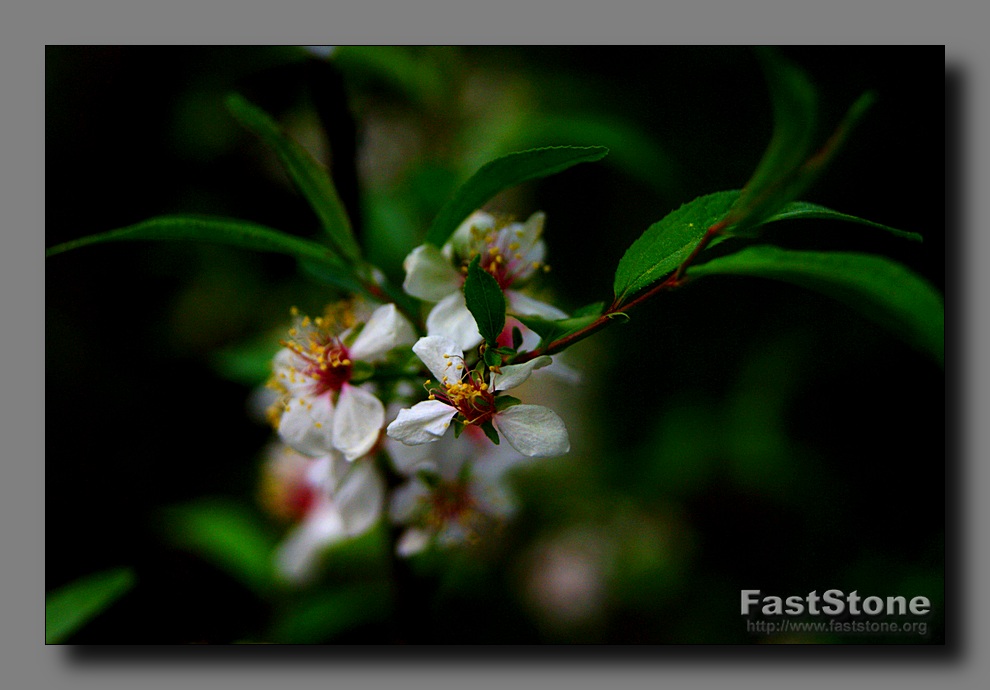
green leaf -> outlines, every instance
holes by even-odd
[[[353,262],[360,261],[361,251],[354,238],[350,222],[328,171],[314,159],[303,147],[283,133],[277,123],[266,113],[238,94],[230,94],[227,98],[228,109],[240,123],[255,134],[274,150],[291,178],[318,216],[328,240],[338,254]]]
[[[347,585],[330,591],[320,591],[291,602],[280,619],[275,625],[272,632],[273,641],[280,644],[302,644],[326,642],[354,627],[385,620],[391,611],[392,603],[392,593],[386,582]]]
[[[274,581],[273,556],[275,541],[257,515],[244,504],[225,499],[207,499],[196,502],[172,507],[165,509],[163,525],[167,537],[176,545],[194,553],[226,571],[261,596],[270,595]]]
[[[574,310],[571,314],[571,318],[586,316],[600,316],[605,306],[605,302],[599,301],[600,302],[591,303]]]
[[[513,325],[512,332],[512,349],[518,351],[523,343],[523,336],[521,330],[517,327]]]
[[[819,219],[843,221],[857,223],[884,230],[896,236],[913,241],[921,242],[923,238],[920,234],[897,229],[871,221],[847,214],[841,213],[816,204],[800,201],[787,203],[780,211],[763,221],[764,224],[785,220],[810,219]]]
[[[493,444],[498,445],[500,444],[500,439],[498,433],[492,424],[491,420],[487,420],[479,426]]]
[[[349,77],[374,77],[388,84],[422,106],[429,106],[439,103],[445,92],[445,78],[434,53],[421,47],[344,45],[336,47],[330,59]]]
[[[480,333],[490,347],[497,348],[497,340],[505,324],[506,301],[504,295],[495,278],[480,267],[480,256],[476,256],[469,265],[463,288],[467,307],[477,323]]]
[[[541,317],[512,314],[513,317],[541,336],[541,342],[545,344],[559,339],[584,328],[598,319],[599,315],[594,314],[557,320],[548,320]]]
[[[771,99],[773,116],[773,131],[769,145],[752,176],[738,199],[738,207],[755,209],[755,205],[784,178],[794,173],[799,166],[804,163],[810,153],[817,126],[818,97],[814,87],[802,70],[770,48],[762,48],[757,51],[767,83]]]
[[[768,47],[758,52],[767,79],[773,106],[774,131],[768,148],[733,208],[725,219],[726,229],[732,235],[747,235],[789,202],[804,192],[830,161],[853,126],[862,116],[874,100],[874,93],[865,93],[854,103],[837,129],[817,153],[811,154],[817,127],[817,94],[804,72]]]
[[[210,362],[220,375],[229,380],[249,386],[256,386],[265,383],[271,375],[273,358],[281,346],[276,337],[266,335],[262,338],[243,342],[214,352],[210,357]]]
[[[535,149],[509,154],[485,164],[455,192],[454,196],[442,207],[427,234],[426,241],[441,247],[465,218],[481,207],[499,192],[528,180],[536,179],[558,173],[579,163],[596,161],[604,157],[609,151],[603,147],[579,147],[564,146]]]
[[[688,268],[687,277],[694,278],[724,274],[759,276],[784,281],[831,296],[890,329],[910,344],[933,355],[940,363],[944,363],[944,302],[938,291],[925,280],[904,266],[884,257],[857,253],[791,251],[769,246],[756,246]]]
[[[285,254],[326,264],[343,266],[326,248],[319,244],[250,222],[231,219],[178,215],[155,217],[130,226],[88,236],[54,246],[46,250],[46,257],[88,245],[114,241],[147,240],[170,240],[193,241],[221,244],[252,250]]]
[[[516,405],[521,404],[522,400],[509,395],[500,394],[495,399],[495,405],[496,411],[500,412]]]
[[[45,644],[57,644],[63,642],[78,629],[117,600],[133,587],[135,578],[132,569],[120,568],[85,576],[46,595],[45,610]]]
[[[490,347],[484,350],[483,360],[488,367],[495,367],[500,366],[502,362],[502,358],[498,350]]]
[[[614,290],[618,303],[623,302],[628,297],[672,272],[688,257],[709,228],[724,217],[739,196],[739,191],[733,190],[705,195],[685,204],[648,228],[627,250],[618,264],[614,282]]]

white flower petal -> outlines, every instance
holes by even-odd
[[[519,251],[524,254],[528,254],[536,245],[542,235],[546,217],[544,213],[539,211],[532,214],[518,229],[515,233],[516,239],[520,246]],[[543,261],[542,257],[538,260]]]
[[[416,518],[417,512],[431,492],[429,488],[419,479],[413,478],[400,486],[393,492],[389,508],[390,519],[397,524],[401,524],[409,522]]]
[[[388,426],[387,431],[388,436],[408,445],[415,445],[434,442],[440,439],[447,430],[453,417],[457,413],[456,409],[439,401],[421,401],[409,409],[403,409],[395,420]]]
[[[454,340],[457,344],[457,349],[461,352],[472,349],[480,344],[483,339],[478,329],[476,321],[466,305],[465,299],[462,291],[458,291],[449,295],[436,304],[429,313],[426,323],[428,335],[433,335],[445,336]]]
[[[311,392],[314,380],[302,372],[310,365],[307,361],[289,348],[282,348],[275,356],[273,362],[273,371],[277,381],[287,389],[290,394],[297,397],[307,395]]]
[[[427,530],[411,528],[405,531],[397,544],[396,549],[397,554],[404,557],[416,554],[422,551],[428,546],[431,535]]]
[[[536,316],[549,320],[568,319],[568,314],[556,307],[532,298],[520,292],[513,290],[505,290],[505,294],[508,305],[510,311],[525,316]]]
[[[398,346],[412,344],[415,339],[415,334],[412,326],[404,316],[399,312],[395,304],[387,304],[375,309],[355,341],[348,350],[351,358],[363,361],[375,361],[381,359],[392,349]]]
[[[496,391],[505,391],[517,387],[527,380],[534,370],[550,365],[552,361],[551,357],[543,355],[522,364],[502,366],[501,373],[492,373],[491,382],[492,389]]]
[[[495,223],[494,217],[483,211],[475,211],[459,225],[443,249],[444,254],[452,260],[469,258],[472,247],[473,248],[475,236],[471,228],[476,228],[483,234],[494,227]]]
[[[560,417],[550,409],[536,405],[520,404],[506,409],[495,415],[494,426],[502,434],[512,447],[527,457],[554,457],[568,452],[570,448],[569,440],[566,428]]]
[[[357,386],[343,384],[333,420],[333,444],[336,449],[343,453],[347,460],[353,460],[367,453],[376,443],[385,418],[384,404],[373,394]]]
[[[406,293],[426,301],[435,302],[460,288],[464,278],[452,265],[450,258],[444,255],[440,249],[429,243],[416,247],[405,259],[403,264],[406,274],[403,287]]]
[[[383,479],[376,469],[372,457],[354,462],[335,494],[334,499],[344,523],[345,532],[350,536],[360,535],[372,527],[378,520],[382,512],[385,489]]]
[[[278,432],[284,442],[300,453],[314,457],[327,454],[333,449],[332,440],[332,424],[334,417],[334,407],[329,394],[317,396],[291,399],[281,417]]]
[[[279,548],[276,555],[277,568],[285,577],[295,582],[300,583],[310,580],[314,574],[318,556],[325,547],[347,536],[343,520],[331,502],[327,502],[318,506],[287,538]]]
[[[430,335],[419,339],[412,347],[413,351],[427,367],[439,383],[446,376],[453,380],[459,377],[455,368],[457,364],[461,363],[463,356],[463,350],[452,340],[448,337],[440,335]]]

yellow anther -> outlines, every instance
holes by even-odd
[[[434,394],[430,394],[428,397],[428,400],[435,400],[436,398]]]
[[[548,273],[552,270],[551,269],[550,265],[543,265],[543,267],[542,269],[544,273]]]
[[[538,270],[540,268],[541,264],[538,262],[534,261],[531,265],[534,270]]]
[[[298,316],[299,312],[298,308],[296,306],[292,306],[291,308],[290,306],[290,315],[293,316]]]
[[[323,426],[321,422],[315,422],[314,424],[315,428],[322,428],[322,426]]]
[[[488,384],[483,382],[479,386],[481,390],[484,391],[488,390]]]
[[[521,260],[523,259],[523,255],[522,254],[517,252],[517,253],[514,254],[514,258],[517,260]]]
[[[508,245],[508,249],[512,252],[516,252],[520,247],[520,243],[516,242],[513,242]]]

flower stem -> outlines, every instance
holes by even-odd
[[[687,281],[685,274],[686,270],[720,232],[725,229],[727,223],[723,220],[710,226],[690,254],[667,279],[640,293],[628,302],[615,301],[594,321],[581,329],[568,334],[532,351],[523,353],[513,360],[513,364],[520,364],[531,360],[539,356],[555,354],[599,331],[612,323],[619,314],[624,315],[629,310],[652,299],[662,292],[679,287]]]

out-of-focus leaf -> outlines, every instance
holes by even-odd
[[[255,514],[246,506],[234,501],[225,499],[206,499],[196,502],[167,508],[164,513],[163,527],[169,540],[179,547],[199,555],[205,560],[223,569],[261,596],[270,595],[274,582],[273,553],[275,541]]]
[[[627,250],[620,261],[616,270],[614,290],[617,301],[621,303],[628,297],[675,270],[690,254],[709,228],[724,217],[739,195],[739,191],[733,190],[705,195],[685,204],[648,228]]]
[[[586,115],[578,113],[557,113],[537,114],[520,112],[518,125],[512,128],[494,155],[499,155],[505,152],[533,147],[563,144],[578,145],[602,145],[609,149],[609,154],[604,163],[664,195],[676,198],[683,187],[681,169],[669,152],[632,123],[607,115]]]
[[[87,622],[104,610],[133,587],[135,579],[133,571],[126,568],[120,568],[86,576],[47,594],[45,606],[45,644],[55,644],[63,642]]]
[[[372,76],[386,83],[416,103],[426,106],[436,104],[442,97],[444,90],[444,76],[431,51],[420,48],[411,48],[407,46],[371,46],[349,45],[335,48],[330,59],[348,76]]]
[[[222,244],[250,250],[285,254],[326,264],[343,266],[324,246],[251,222],[222,218],[177,215],[156,217],[130,226],[88,236],[51,247],[46,250],[46,257],[88,245],[114,241],[147,240],[171,240],[194,241]]]
[[[455,192],[454,196],[445,204],[438,214],[428,232],[426,240],[437,246],[442,246],[463,220],[498,193],[522,182],[555,174],[580,163],[600,160],[608,153],[608,149],[601,147],[583,147],[561,146],[536,149],[509,154],[485,164]]]
[[[888,328],[914,346],[933,355],[941,365],[944,361],[944,304],[940,293],[925,280],[904,266],[884,257],[857,253],[791,251],[769,246],[755,246],[687,269],[687,277],[694,278],[724,274],[747,275],[776,279],[820,292],[842,302]]]
[[[237,120],[260,138],[275,151],[289,175],[320,219],[326,238],[339,255],[352,262],[360,261],[361,251],[354,238],[350,222],[328,171],[314,159],[303,147],[283,133],[275,121],[266,113],[238,94],[230,94],[227,98],[227,106]]]
[[[480,267],[480,256],[476,256],[469,265],[463,288],[467,307],[473,316],[478,326],[479,332],[493,349],[498,347],[497,340],[505,325],[506,301],[502,290],[493,276]]]
[[[805,191],[830,161],[852,128],[872,103],[876,96],[869,92],[860,97],[852,106],[839,126],[824,145],[812,155],[817,127],[817,94],[804,72],[768,47],[758,52],[769,87],[773,107],[774,129],[768,149],[725,220],[727,233],[738,235],[750,234],[768,218]]]
[[[780,210],[765,220],[764,224],[782,220],[817,219],[833,220],[857,223],[884,230],[896,236],[913,241],[922,242],[921,234],[901,230],[851,215],[835,211],[820,205],[801,201],[795,201],[787,204]]]
[[[598,319],[599,314],[594,313],[557,320],[548,320],[541,317],[512,314],[513,317],[541,336],[541,343],[546,344],[577,331],[589,325]]]
[[[242,343],[216,351],[211,356],[211,363],[220,375],[229,380],[253,387],[263,384],[272,373],[272,360],[281,346],[276,337],[262,339]]]
[[[326,642],[354,627],[385,620],[391,611],[392,603],[391,591],[385,582],[374,582],[347,586],[328,591],[322,591],[300,598],[289,607],[274,626],[271,636],[273,642],[284,644],[301,644]]]

